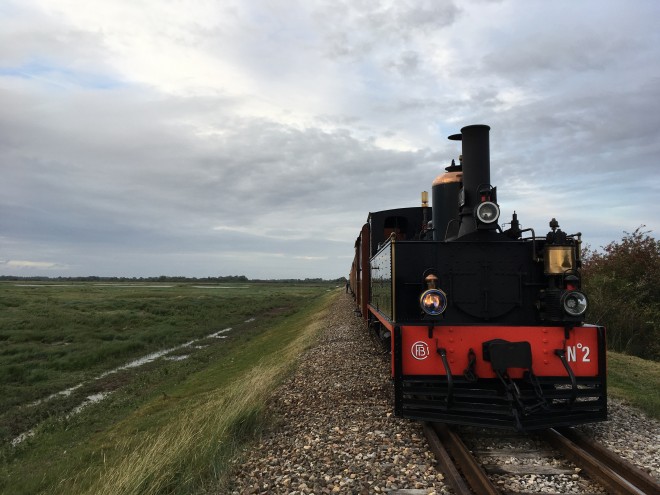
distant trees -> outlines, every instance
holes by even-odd
[[[258,279],[250,279],[243,275],[231,275],[227,276],[203,277],[168,276],[164,275],[152,277],[111,277],[89,276],[67,277],[49,277],[43,276],[25,277],[10,275],[0,275],[0,281],[36,281],[41,282],[56,281],[79,282],[147,282],[170,283],[244,283],[248,282],[271,283],[323,284],[330,284],[343,285],[346,281],[345,277],[328,280],[320,278],[290,279],[268,279],[264,280]]]
[[[188,282],[201,283],[220,283],[237,282],[241,283],[250,281],[245,275],[236,275],[196,278],[198,277],[174,276],[167,276],[163,275],[154,277],[109,277],[93,276],[55,277],[37,276],[29,277],[13,276],[1,275],[0,281],[40,281],[44,282],[51,281],[84,282],[153,282],[184,283]]]
[[[583,254],[583,287],[589,299],[589,312],[587,321],[607,326],[608,345],[610,349],[635,355],[647,359],[660,360],[660,242],[652,237],[649,231],[644,231],[644,226],[640,226],[632,233],[625,232],[621,241],[614,241],[603,248],[603,252],[598,252],[586,247]]]

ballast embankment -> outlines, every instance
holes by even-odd
[[[352,298],[342,294],[336,300],[317,342],[302,355],[296,371],[281,385],[268,411],[276,418],[274,424],[235,469],[229,491],[234,494],[309,493],[319,494],[340,493],[384,493],[413,495],[450,493],[435,468],[435,460],[428,448],[420,424],[394,417],[392,413],[392,388],[389,376],[389,362],[380,345],[372,339],[359,318],[354,317]]]

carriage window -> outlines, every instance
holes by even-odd
[[[405,240],[407,236],[408,224],[406,217],[394,216],[385,218],[384,227],[384,233],[385,239],[389,239],[390,235],[394,232],[396,235],[396,240]]]

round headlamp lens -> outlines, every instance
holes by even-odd
[[[575,316],[579,316],[585,313],[587,308],[588,304],[586,296],[582,293],[578,291],[569,291],[563,295],[562,299],[562,303],[564,310],[568,315]]]
[[[443,313],[447,306],[447,299],[446,295],[442,290],[436,289],[430,289],[421,294],[420,301],[421,308],[426,314],[433,315],[439,315]]]
[[[478,205],[476,211],[476,215],[479,221],[486,224],[489,224],[497,221],[500,213],[499,208],[494,202],[487,201]]]

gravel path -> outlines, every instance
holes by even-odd
[[[230,491],[236,494],[271,494],[386,493],[404,495],[451,493],[442,481],[443,477],[435,468],[435,459],[429,451],[420,426],[413,422],[394,417],[392,413],[392,388],[389,376],[389,360],[378,343],[371,339],[361,320],[353,314],[353,299],[343,293],[337,300],[317,343],[303,355],[296,371],[278,390],[271,408],[278,419],[277,425],[263,437],[236,469]]]
[[[275,399],[269,407],[276,423],[236,466],[229,489],[231,494],[326,494],[331,493],[413,495],[452,493],[435,467],[436,462],[428,447],[419,424],[392,416],[393,393],[389,373],[389,358],[378,343],[370,337],[361,319],[354,316],[352,298],[343,294],[338,297],[317,343],[302,356],[297,370],[275,393]],[[660,479],[660,424],[620,401],[610,399],[610,418],[608,422],[580,427],[587,434],[592,436]],[[508,475],[497,482],[509,490],[535,492],[583,493],[592,484],[574,480],[576,476],[557,477]],[[598,493],[598,488],[586,491]]]

